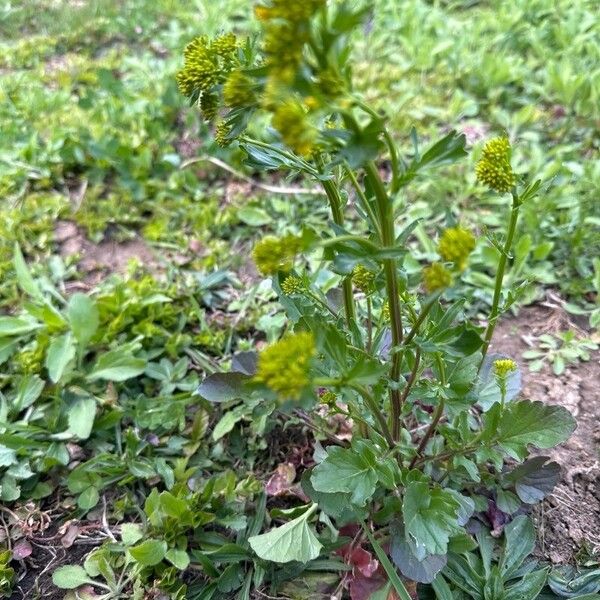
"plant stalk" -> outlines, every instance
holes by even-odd
[[[344,222],[344,218],[342,208],[342,203],[338,187],[332,180],[323,180],[321,183],[328,198],[333,220],[336,225],[343,226]],[[346,321],[349,328],[352,326],[352,322],[355,318],[355,311],[352,284],[350,277],[345,277],[342,281],[343,296]],[[321,165],[322,167],[322,161],[320,160]]]
[[[392,257],[383,260],[386,283],[387,297],[389,303],[392,338],[392,347],[396,349],[393,355],[390,376],[392,383],[398,383],[400,379],[401,357],[398,351],[398,347],[403,341],[402,319],[399,298],[399,288],[395,261]],[[375,194],[378,208],[383,248],[390,248],[394,246],[395,236],[392,204],[374,163],[370,162],[365,165],[367,178]],[[394,441],[399,440],[400,430],[400,419],[402,404],[400,390],[395,386],[390,389],[391,419],[391,431]]]
[[[508,256],[511,250],[519,214],[520,202],[517,193],[513,190],[513,199],[507,235],[502,251],[498,266],[495,282],[495,286],[491,309],[484,337],[484,341],[482,349],[482,357],[479,366],[480,371],[492,339],[499,315],[499,306]]]

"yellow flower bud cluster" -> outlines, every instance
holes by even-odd
[[[444,261],[450,262],[454,263],[454,267],[459,271],[463,271],[466,267],[468,257],[475,247],[475,238],[470,231],[461,227],[455,227],[447,229],[443,232],[438,245],[438,252]]]
[[[277,73],[277,78],[290,82],[294,77],[302,57],[304,46],[309,41],[310,29],[310,20],[319,8],[326,4],[326,0],[272,0],[265,5],[256,6],[255,14],[264,24],[265,43],[263,48],[271,74]]]
[[[515,184],[516,178],[510,163],[511,149],[509,141],[507,137],[498,137],[487,142],[484,147],[482,157],[476,165],[476,176],[479,181],[490,188],[500,193],[509,192]]]
[[[266,236],[259,241],[255,246],[253,250],[253,259],[259,271],[264,275],[273,275],[281,271],[286,272],[292,270],[294,257],[302,250],[302,239],[293,235],[287,235],[282,237]]]
[[[449,287],[453,281],[451,272],[441,263],[435,262],[423,269],[423,281],[425,288],[428,293],[432,293],[438,290]]]
[[[188,97],[198,97],[202,114],[207,121],[211,121],[216,115],[219,103],[219,98],[215,88],[225,82],[227,76],[237,63],[237,40],[234,34],[229,33],[211,40],[206,36],[197,37],[188,44],[184,51],[184,68],[177,73],[176,79],[181,93]]]
[[[275,109],[272,119],[272,125],[278,131],[286,145],[290,147],[293,151],[302,156],[309,156],[314,148],[318,132],[315,127],[311,124],[307,117],[307,111],[303,105],[298,101],[294,99],[289,99],[280,103]]]
[[[233,108],[249,106],[255,104],[257,100],[254,81],[240,69],[236,69],[230,73],[223,87],[223,98],[226,106]]]
[[[284,294],[290,296],[303,294],[307,290],[307,286],[305,281],[299,277],[293,275],[289,275],[282,283],[281,288]]]
[[[215,128],[215,142],[221,147],[226,147],[230,144],[232,140],[228,137],[231,131],[230,126],[224,121],[219,121]]]
[[[493,365],[494,373],[497,377],[501,378],[505,378],[509,374],[517,370],[517,365],[515,361],[511,359],[499,359],[494,361]]]
[[[315,341],[313,335],[307,332],[301,332],[288,335],[277,342],[273,343],[260,353],[258,360],[257,371],[254,380],[265,385],[280,396],[281,400],[298,400],[304,390],[310,383],[310,364],[316,353]]]
[[[352,272],[352,281],[355,287],[364,293],[369,294],[374,291],[374,284],[375,274],[359,263],[354,268]]]

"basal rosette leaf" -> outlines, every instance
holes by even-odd
[[[440,555],[446,554],[450,537],[462,530],[459,524],[459,515],[462,509],[461,504],[451,491],[440,489],[431,489],[428,483],[415,481],[408,484],[405,491],[403,503],[403,512],[404,524],[407,537],[413,542],[417,550],[424,556],[425,554]]]
[[[281,526],[273,529],[267,533],[250,537],[248,541],[253,551],[262,559],[278,563],[285,563],[294,561],[305,563],[318,557],[322,548],[321,544],[309,526],[308,519],[318,506],[313,504],[304,514]]]
[[[507,454],[515,459],[522,460],[527,456],[528,446],[544,449],[551,448],[567,440],[576,427],[576,421],[566,408],[559,406],[549,405],[539,401],[530,401],[524,400],[507,404],[498,415],[499,404],[494,405],[494,407],[484,415],[484,435],[490,435]]]

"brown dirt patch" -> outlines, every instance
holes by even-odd
[[[154,252],[139,236],[127,241],[118,241],[108,238],[97,244],[88,240],[82,231],[72,221],[57,221],[54,232],[54,239],[58,244],[61,257],[67,259],[75,256],[78,258],[77,267],[83,278],[83,282],[90,286],[97,285],[106,275],[114,273],[125,273],[131,260],[136,260],[149,270],[156,270],[158,266],[158,261]]]
[[[572,563],[580,551],[600,556],[600,353],[594,353],[590,361],[569,366],[562,375],[556,376],[546,366],[540,373],[530,373],[521,354],[530,347],[526,341],[533,336],[576,328],[575,324],[569,322],[568,315],[556,307],[535,306],[522,309],[517,317],[505,320],[497,328],[492,349],[508,354],[521,364],[523,373],[523,397],[564,406],[573,414],[577,421],[577,428],[568,442],[553,450],[543,452],[558,462],[563,468],[562,478],[551,496],[536,508],[534,515],[538,525],[540,554],[554,563]]]

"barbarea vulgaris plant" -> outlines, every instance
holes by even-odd
[[[303,491],[310,503],[303,514],[248,539],[256,558],[279,563],[308,563],[335,546],[339,528],[351,523],[360,529],[353,543],[375,552],[397,593],[408,599],[400,579],[432,583],[437,593],[447,588],[445,565],[476,547],[470,522],[486,522],[482,515],[492,506],[504,512],[507,521],[532,497],[522,492],[521,481],[543,468],[543,461],[527,462],[530,447],[547,449],[566,440],[574,428],[573,417],[563,408],[519,398],[520,373],[511,358],[487,354],[498,319],[511,303],[514,293],[502,287],[521,205],[535,195],[541,182],[528,182],[513,169],[510,139],[502,135],[485,143],[475,170],[482,192],[500,194],[509,201],[505,239],[491,241],[499,251],[495,288],[486,327],[467,321],[455,294],[446,294],[469,269],[469,257],[480,240],[466,223],[452,223],[436,232],[438,256],[417,271],[405,267],[411,254],[411,235],[417,223],[406,223],[407,188],[414,178],[437,177],[436,171],[466,157],[465,138],[452,131],[423,151],[415,141],[411,155],[402,158],[384,115],[371,108],[352,88],[349,39],[362,25],[366,12],[347,2],[272,0],[254,7],[261,31],[258,38],[245,39],[226,34],[211,40],[200,36],[187,46],[178,86],[214,128],[216,141],[223,146],[236,145],[246,153],[248,165],[258,171],[279,171],[315,181],[325,194],[312,202],[328,202],[332,221],[316,232],[291,223],[294,234],[258,240],[252,254],[259,272],[270,278],[289,319],[285,336],[260,352],[254,366],[233,371],[224,396],[262,402],[272,410],[292,412],[300,408],[316,431],[322,431],[324,415],[345,415],[353,425],[352,440],[338,439],[333,431],[322,436],[324,450],[315,454],[315,466],[302,476]],[[210,401],[226,374],[208,377],[198,391]],[[247,126],[254,118],[269,125],[258,140],[248,135]],[[322,289],[315,281],[331,281],[335,273],[341,306],[336,306],[331,289]],[[329,276],[320,278],[308,264],[327,270]],[[315,527],[319,519],[328,527]]]

